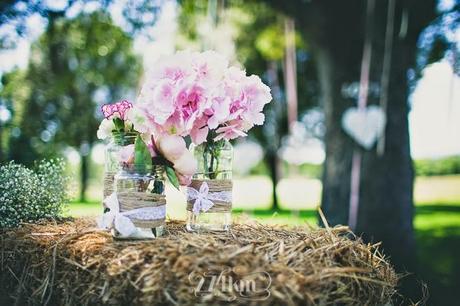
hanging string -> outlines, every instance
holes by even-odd
[[[400,26],[399,33],[398,35],[399,39],[403,39],[406,37],[407,33],[409,20],[409,16],[408,12],[406,8],[403,9],[403,11]]]
[[[217,9],[218,5],[217,0],[210,0],[208,1],[207,14],[207,18],[209,23],[214,27],[217,25],[218,15]]]
[[[366,21],[366,28],[362,60],[361,64],[360,81],[358,101],[358,109],[365,110],[368,98],[369,79],[372,51],[372,47],[373,17],[375,4],[375,0],[367,0]],[[356,228],[358,215],[359,205],[360,176],[362,156],[360,150],[354,149],[353,153],[350,186],[350,194],[349,217],[348,223],[350,228],[354,231]]]
[[[297,95],[296,64],[296,57],[295,34],[295,24],[293,19],[287,17],[285,20],[285,84],[287,100],[288,110],[288,127],[291,132],[292,127],[294,122],[297,121],[297,110],[298,100]]]
[[[382,74],[380,85],[380,99],[379,103],[382,109],[385,114],[387,113],[387,109],[389,89],[389,85],[391,65],[393,43],[394,27],[395,0],[389,0],[388,7],[387,16],[387,20],[385,36],[384,51],[383,63]],[[378,142],[377,149],[377,153],[380,157],[384,154],[385,148],[385,132],[384,132]]]
[[[207,21],[209,27],[208,31],[214,32],[216,29],[218,22],[218,5],[217,0],[209,0],[207,4],[207,10],[206,23]],[[202,38],[202,50],[207,50],[211,48],[213,48],[213,46],[210,40],[206,37],[205,36],[203,40]],[[208,36],[212,33],[207,33]]]

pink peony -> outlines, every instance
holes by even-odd
[[[183,138],[179,136],[175,135],[162,135],[156,142],[158,149],[163,156],[170,161],[173,162],[180,158],[184,153],[186,150],[187,152],[186,144]]]
[[[242,119],[246,121],[250,126],[257,125],[262,125],[264,121],[264,115],[260,112],[262,112],[264,106],[271,101],[272,97],[270,93],[270,88],[262,83],[261,79],[258,76],[252,75],[247,78],[243,86],[243,90],[245,98],[245,111],[241,114]]]
[[[209,130],[209,128],[205,126],[206,127],[198,128],[194,128],[190,131],[190,135],[192,142],[196,145],[198,145],[206,141]]]
[[[160,124],[164,124],[174,111],[174,87],[170,80],[161,80],[156,84],[146,83],[142,88],[140,95],[137,102],[143,104],[145,110],[148,110],[149,115],[153,119],[155,123]]]
[[[214,140],[217,141],[223,139],[229,140],[234,139],[239,137],[243,137],[247,136],[247,134],[241,130],[241,128],[238,123],[233,125],[225,126],[220,128],[216,130],[217,135]]]
[[[185,51],[179,51],[175,53],[176,54],[163,56],[154,64],[154,68],[148,72],[148,80],[154,83],[159,80],[164,79],[168,79],[172,81],[177,82],[181,80],[189,77],[193,74],[192,65],[192,53]]]
[[[213,103],[209,113],[211,115],[210,116],[207,123],[208,123],[209,129],[213,130],[217,128],[219,124],[223,123],[227,121],[229,116],[230,116],[230,98],[226,98],[221,101],[216,101]]]
[[[218,85],[221,81],[228,66],[228,61],[225,57],[214,51],[209,50],[201,53],[196,53],[192,54],[192,67],[196,75],[196,80],[208,85],[210,87]]]
[[[176,172],[182,175],[190,175],[190,176],[196,173],[197,167],[197,162],[191,152],[187,150],[185,150],[181,156],[176,160],[174,162],[174,168]]]

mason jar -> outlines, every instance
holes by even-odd
[[[113,136],[110,140],[106,145],[105,150],[104,178],[103,181],[103,198],[105,198],[110,195],[111,195],[114,190],[114,177],[121,167],[120,160],[120,150],[125,146],[129,145],[134,144],[137,134],[134,132],[123,133],[119,132],[112,132]]]
[[[163,235],[165,228],[166,205],[165,188],[164,167],[159,165],[138,167],[133,165],[129,166],[124,166],[115,176],[115,190],[118,201],[119,209],[119,213],[130,220],[136,229],[129,235],[124,235],[119,232],[115,225],[112,229],[112,235],[118,239],[153,239]]]
[[[186,229],[189,231],[227,231],[231,225],[232,195],[232,175],[233,147],[229,141],[223,139],[218,141],[206,142],[197,146],[191,145],[191,149],[198,165],[197,171],[187,189],[187,212]],[[196,198],[202,188],[202,192],[207,194],[206,198],[213,203],[210,208],[210,202],[204,203],[199,207]]]

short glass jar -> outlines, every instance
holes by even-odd
[[[190,149],[193,153],[198,165],[197,172],[193,177],[187,192],[187,214],[186,229],[189,231],[226,231],[231,227],[232,193],[232,175],[233,147],[229,141],[223,139],[218,141],[209,141],[197,146],[191,145]],[[209,189],[206,191],[207,197],[213,204],[210,208],[208,207],[197,208],[196,196],[192,196],[201,190]],[[204,184],[206,184],[206,188],[202,189]]]
[[[129,235],[122,235],[116,228],[112,228],[112,235],[118,239],[152,239],[164,235],[166,210],[164,167],[160,165],[137,167],[133,165],[125,166],[115,175],[115,191],[119,205],[119,212],[130,219],[136,229]]]
[[[123,147],[129,145],[134,144],[137,134],[134,132],[130,132],[126,133],[117,131],[112,133],[112,137],[105,147],[105,162],[104,169],[103,192],[103,198],[105,198],[110,195],[111,195],[114,190],[114,177],[121,168],[120,157],[120,152]]]

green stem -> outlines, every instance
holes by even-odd
[[[210,151],[211,155],[211,160],[209,168],[209,175],[211,179],[216,179],[214,178],[218,175],[217,174],[214,168],[214,161],[215,157],[212,150]]]
[[[209,179],[214,179],[216,178],[218,174],[219,160],[218,152],[219,148],[216,146],[217,144],[211,141],[206,143],[203,152],[203,157],[205,169],[205,171]],[[210,158],[209,163],[208,165],[208,157]]]

